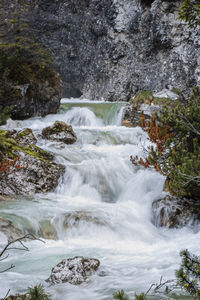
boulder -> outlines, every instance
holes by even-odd
[[[66,283],[66,282],[70,283],[74,285],[79,285],[87,281],[92,274],[97,270],[100,264],[100,260],[93,258],[85,258],[81,256],[77,256],[77,257],[66,259],[63,260],[52,269],[50,277],[46,280],[48,283],[53,284]]]
[[[34,144],[26,144],[27,140],[35,143],[35,137],[29,129],[27,129],[18,133],[7,131],[1,131],[1,143],[3,156],[0,162],[1,169],[0,170],[0,194],[5,195],[30,195],[36,193],[43,193],[53,191],[56,187],[60,178],[63,174],[65,169],[64,165],[56,164],[53,160],[54,156],[50,153],[38,147]],[[24,134],[25,131],[28,135]]]
[[[0,174],[0,192],[4,195],[30,195],[36,193],[44,193],[52,191],[56,188],[60,177],[64,174],[64,166],[55,163],[51,161],[47,160],[35,151],[31,149],[30,154],[22,152],[17,152],[18,159],[14,165],[9,165],[9,168],[4,172]]]
[[[66,123],[58,121],[57,121],[52,125],[54,126],[51,126],[44,128],[42,132],[42,136],[45,138],[53,141],[62,142],[66,144],[72,144],[76,142],[77,138],[72,128],[72,126],[66,124]]]
[[[21,97],[20,101],[6,103],[14,107],[12,111],[11,115],[13,119],[26,119],[36,115],[43,116],[48,114],[57,112],[60,105],[62,85],[62,82],[59,74],[52,69],[48,67],[47,74],[52,74],[44,78],[38,78],[38,82],[31,82],[25,92],[21,92]],[[15,88],[18,89],[20,88]]]
[[[189,225],[195,228],[195,224],[196,225],[198,226],[200,219],[200,201],[195,201],[191,199],[187,199],[183,198],[184,199],[177,198],[173,196],[168,195],[161,199],[155,200],[152,205],[153,215],[153,223],[157,226],[165,227],[170,228],[179,228],[184,226]]]
[[[2,231],[7,237],[9,241],[11,241],[19,238],[23,236],[24,235],[22,231],[15,227],[10,220],[5,219],[1,217],[0,218],[0,231]]]
[[[168,98],[172,100],[177,100],[179,99],[179,95],[176,93],[168,89],[164,89],[158,92],[155,92],[153,93],[153,97],[160,98]]]

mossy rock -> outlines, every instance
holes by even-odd
[[[165,105],[173,107],[180,103],[180,101],[179,99],[175,100],[169,99],[171,98],[161,97],[154,97],[152,91],[142,91],[137,94],[136,94],[134,98],[133,98],[129,101],[132,105],[132,109],[133,111],[139,109],[139,108],[142,104],[153,105],[163,106]],[[178,97],[178,94],[177,95]]]
[[[53,134],[58,133],[65,131],[70,132],[72,131],[72,127],[67,125],[65,122],[60,121],[56,121],[53,125],[54,126],[45,127],[47,128],[43,129],[42,133],[45,137],[46,136]]]
[[[20,145],[35,144],[37,143],[37,140],[34,135],[31,129],[29,128],[25,128],[27,129],[24,129],[17,133],[16,138],[16,140]]]
[[[52,161],[54,159],[52,154],[38,147],[34,144],[26,144],[28,145],[21,144],[14,137],[19,135],[19,139],[23,138],[32,133],[27,129],[16,134],[16,131],[0,131],[0,195],[31,195],[37,193],[41,193],[53,191],[57,187],[60,177],[64,175],[65,167]]]
[[[72,126],[68,125],[65,123],[60,121],[56,121],[53,125],[54,126],[50,126],[43,129],[42,134],[44,138],[55,141],[59,142],[63,142],[67,144],[74,144],[72,143],[76,142],[77,138],[72,128]]]
[[[13,131],[0,130],[0,152],[5,156],[11,159],[18,157],[20,152],[24,153],[37,158],[44,161],[49,161],[53,159],[53,155],[50,153],[38,147],[34,144],[30,143],[31,144],[25,143],[25,142],[27,137],[31,135],[31,139],[27,139],[31,142],[36,142],[36,139],[32,133],[32,129],[26,129],[24,130],[23,130],[18,133],[15,130]]]

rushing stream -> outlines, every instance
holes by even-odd
[[[45,233],[49,235],[49,239],[45,239],[45,244],[38,241],[25,242],[30,252],[13,250],[5,261],[1,262],[1,268],[8,267],[12,262],[16,267],[7,272],[0,274],[0,297],[4,297],[9,287],[12,294],[24,291],[27,287],[42,283],[46,286],[45,280],[50,274],[51,268],[64,258],[77,256],[94,257],[99,259],[101,263],[99,272],[91,277],[90,281],[80,286],[74,286],[70,284],[63,284],[47,287],[47,291],[51,293],[54,300],[95,300],[112,299],[112,292],[123,288],[131,297],[136,292],[146,291],[152,283],[159,282],[161,275],[165,280],[174,278],[174,270],[178,268],[180,264],[179,250],[187,248],[198,255],[199,251],[200,233],[195,233],[186,227],[180,230],[169,230],[155,227],[152,223],[151,205],[153,200],[158,199],[163,196],[162,188],[164,181],[164,177],[154,171],[133,166],[130,162],[130,155],[144,156],[143,150],[149,146],[146,134],[139,128],[128,128],[120,126],[124,103],[113,103],[63,99],[59,114],[49,115],[44,118],[34,118],[24,121],[9,121],[7,127],[20,129],[30,127],[37,137],[39,146],[54,153],[56,162],[66,165],[66,173],[55,192],[43,195],[39,194],[32,197],[16,197],[14,201],[0,202],[0,216],[8,218],[16,226],[25,232],[32,232],[40,236]],[[42,129],[47,126],[52,125],[55,120],[63,121],[72,125],[77,137],[77,143],[69,145],[43,140],[40,135]],[[1,247],[7,242],[4,235],[0,234]],[[157,298],[153,295],[152,299],[168,299],[164,295]],[[170,299],[190,299],[182,296]]]

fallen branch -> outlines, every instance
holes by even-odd
[[[155,286],[154,291],[155,293],[164,286],[168,287],[167,286],[167,284],[174,282],[176,280],[171,279],[173,280],[168,280],[164,282],[162,282],[163,278],[162,276],[161,276],[159,284],[155,283],[153,285],[152,283],[150,287],[145,294],[146,297],[150,291],[151,291],[154,286]]]
[[[27,239],[40,241],[41,242],[45,243],[44,241],[36,237],[32,234],[29,233],[19,238],[12,241],[9,241],[0,253],[0,257],[2,257],[5,252],[11,250],[16,250],[29,251],[28,247],[25,245],[24,245],[23,241]],[[15,265],[11,264],[9,268],[0,271],[0,273],[3,273],[15,267]],[[20,243],[21,247],[9,247],[12,245],[16,243]],[[0,258],[0,261],[2,261],[6,259],[9,255],[8,253],[8,255],[2,258]]]
[[[4,300],[6,300],[8,295],[9,295],[10,291],[10,288],[7,293],[3,299]]]

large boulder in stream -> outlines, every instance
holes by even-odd
[[[45,138],[53,141],[62,142],[66,144],[72,144],[76,142],[77,138],[72,128],[72,126],[68,125],[65,123],[60,121],[56,121],[53,125],[54,126],[51,126],[44,128],[42,132],[42,136]]]
[[[56,187],[60,178],[63,174],[65,169],[64,165],[56,164],[53,160],[54,156],[50,153],[36,146],[35,143],[36,139],[30,129],[26,129],[20,132],[12,131],[6,131],[2,130],[0,131],[1,145],[0,151],[2,154],[0,162],[0,194],[5,195],[28,195],[36,193],[43,193],[53,191]]]
[[[173,196],[168,195],[163,198],[154,201],[152,205],[153,213],[153,223],[157,226],[165,227],[170,228],[179,228],[185,226],[190,226],[195,229],[199,229],[200,219],[200,201],[195,201],[191,199],[185,199],[187,198],[180,199]]]
[[[100,264],[100,260],[93,258],[85,258],[81,256],[77,256],[77,257],[66,259],[63,260],[52,269],[50,277],[46,280],[48,283],[53,284],[66,283],[66,282],[70,283],[74,285],[79,285],[87,281],[90,276],[97,270]]]

